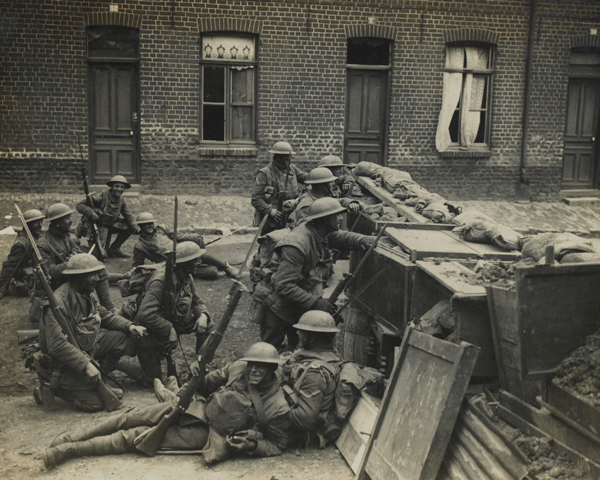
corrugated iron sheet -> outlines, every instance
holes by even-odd
[[[465,398],[458,417],[440,469],[436,480],[522,480],[530,470],[530,462],[519,449],[503,436],[486,415]]]

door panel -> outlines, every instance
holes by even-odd
[[[385,125],[385,116],[387,100],[387,71],[355,70],[349,70],[347,81],[347,94],[346,123],[344,157],[345,163],[357,163],[361,161],[367,161],[383,165],[384,145],[386,136]]]
[[[595,180],[598,167],[597,137],[598,133],[598,122],[600,103],[600,83],[593,79],[573,79],[569,81],[563,164],[562,189],[580,189],[595,188],[596,184]]]
[[[130,183],[139,183],[139,131],[137,102],[138,94],[137,65],[101,63],[90,66],[91,94],[90,116],[92,120],[90,128],[92,176],[91,181],[95,183],[104,183],[116,174],[125,175]]]

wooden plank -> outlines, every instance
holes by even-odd
[[[374,480],[414,480],[434,479],[440,466],[477,358],[479,348],[464,342],[458,345],[443,341],[419,332],[409,327],[405,335],[377,417],[375,427],[356,478],[360,480],[370,477]]]
[[[484,286],[471,284],[465,279],[469,277],[474,277],[474,273],[466,267],[456,262],[443,261],[439,262],[417,261],[416,263],[419,268],[426,272],[440,283],[450,290],[454,294],[458,293],[468,296],[486,296],[486,291]]]
[[[508,261],[519,260],[521,257],[521,253],[517,251],[507,251],[495,245],[491,244],[468,242],[461,238],[458,232],[447,231],[446,234],[447,235],[463,244],[468,246],[478,253],[482,257],[488,260],[497,260]]]
[[[416,258],[419,260],[428,257],[439,257],[463,259],[474,258],[481,258],[478,252],[469,246],[465,245],[453,238],[448,236],[446,231],[424,230],[401,230],[394,228],[389,228],[385,231],[387,236],[409,253],[417,252]]]
[[[563,412],[572,419],[587,428],[595,434],[600,436],[600,409],[593,404],[589,399],[559,385],[553,380],[548,383],[546,402]]]

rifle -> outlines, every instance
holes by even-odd
[[[109,376],[101,367],[98,362],[81,349],[71,327],[65,312],[58,303],[49,284],[46,274],[43,267],[43,261],[37,245],[17,204],[15,204],[16,210],[26,232],[35,254],[33,257],[34,266],[34,270],[49,302],[58,323],[69,342],[77,348],[82,354],[86,356],[90,363],[96,367],[104,376]],[[110,412],[118,408],[122,403],[113,391],[107,387],[102,378],[98,378],[95,386],[96,392],[101,400],[106,410]]]
[[[178,199],[175,195],[174,214],[173,239],[173,246],[172,251],[166,256],[165,279],[165,285],[164,310],[168,318],[174,326],[177,318],[175,285],[173,279],[176,262],[177,240],[178,216]],[[180,382],[175,363],[170,352],[165,355],[167,366],[167,374],[176,378],[179,386]]]
[[[98,248],[97,249],[98,254],[96,255],[99,260],[102,261],[106,258],[106,251],[102,243],[98,227],[98,225],[90,218],[87,220],[91,227],[91,238],[94,244],[88,253],[91,254],[94,248]],[[92,209],[94,208],[93,203],[89,189],[87,177],[87,170],[83,166],[82,173],[84,192],[86,196],[86,200],[89,207]],[[80,153],[81,151],[81,143],[80,146]]]
[[[197,389],[203,382],[207,365],[211,362],[234,313],[242,293],[245,289],[242,283],[235,280],[230,291],[229,300],[225,312],[213,330],[202,345],[200,349],[198,358],[200,374],[192,378],[184,389],[180,393],[178,404],[165,415],[158,424],[140,435],[135,439],[136,449],[151,457],[155,455],[167,431],[171,426],[176,425],[180,417],[188,408]],[[245,269],[253,249],[268,217],[265,215],[249,249],[245,260],[240,269],[240,273]]]
[[[285,186],[283,192],[278,191],[278,202],[277,211],[282,215],[281,228],[285,227],[286,220],[283,213],[283,204],[287,197],[287,189],[289,180],[291,161],[291,157],[287,163],[286,174]]]
[[[358,272],[362,267],[365,263],[368,258],[377,245],[387,226],[387,222],[382,228],[378,234],[374,242],[369,249],[365,254],[357,266],[352,273],[344,274],[342,279],[338,283],[327,300],[334,305],[340,295],[348,285],[355,277]]]
[[[353,232],[358,224],[359,221],[363,215],[363,213],[359,212],[349,231],[349,232]],[[339,258],[342,252],[341,250],[337,250],[333,256],[332,261],[335,264]]]
[[[249,225],[237,229],[230,232],[229,233],[224,235],[209,242],[204,244],[204,247],[206,247],[232,235],[239,231],[251,228],[252,226],[253,225]]]

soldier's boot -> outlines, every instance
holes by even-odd
[[[137,354],[138,360],[145,375],[151,379],[152,382],[156,378],[162,381],[162,371],[161,358],[156,356],[153,352],[149,352],[147,348],[143,347],[137,349]]]
[[[141,366],[135,357],[121,356],[117,364],[115,369],[125,373],[140,385],[144,387],[152,387],[152,379],[145,374]]]
[[[106,436],[124,430],[134,429],[138,427],[150,427],[158,424],[164,415],[171,410],[172,406],[169,404],[158,404],[139,409],[135,409],[129,412],[114,416],[107,419],[92,427],[77,430],[73,432],[65,432],[54,438],[49,447],[54,447],[62,444],[78,442],[98,437]]]
[[[63,462],[68,459],[86,456],[99,456],[115,454],[121,454],[135,451],[135,447],[134,442],[136,437],[149,428],[144,426],[118,431],[109,435],[101,436],[81,441],[66,443],[45,449],[43,457],[46,468],[51,468]]]
[[[121,247],[130,236],[131,236],[132,232],[131,230],[120,230],[117,235],[117,237],[107,250],[107,254],[111,257],[118,258],[129,258],[130,256],[122,251]]]
[[[171,403],[179,399],[175,393],[165,385],[158,379],[154,379],[154,389],[156,397],[160,403]],[[170,378],[175,378],[173,377],[167,377]]]

